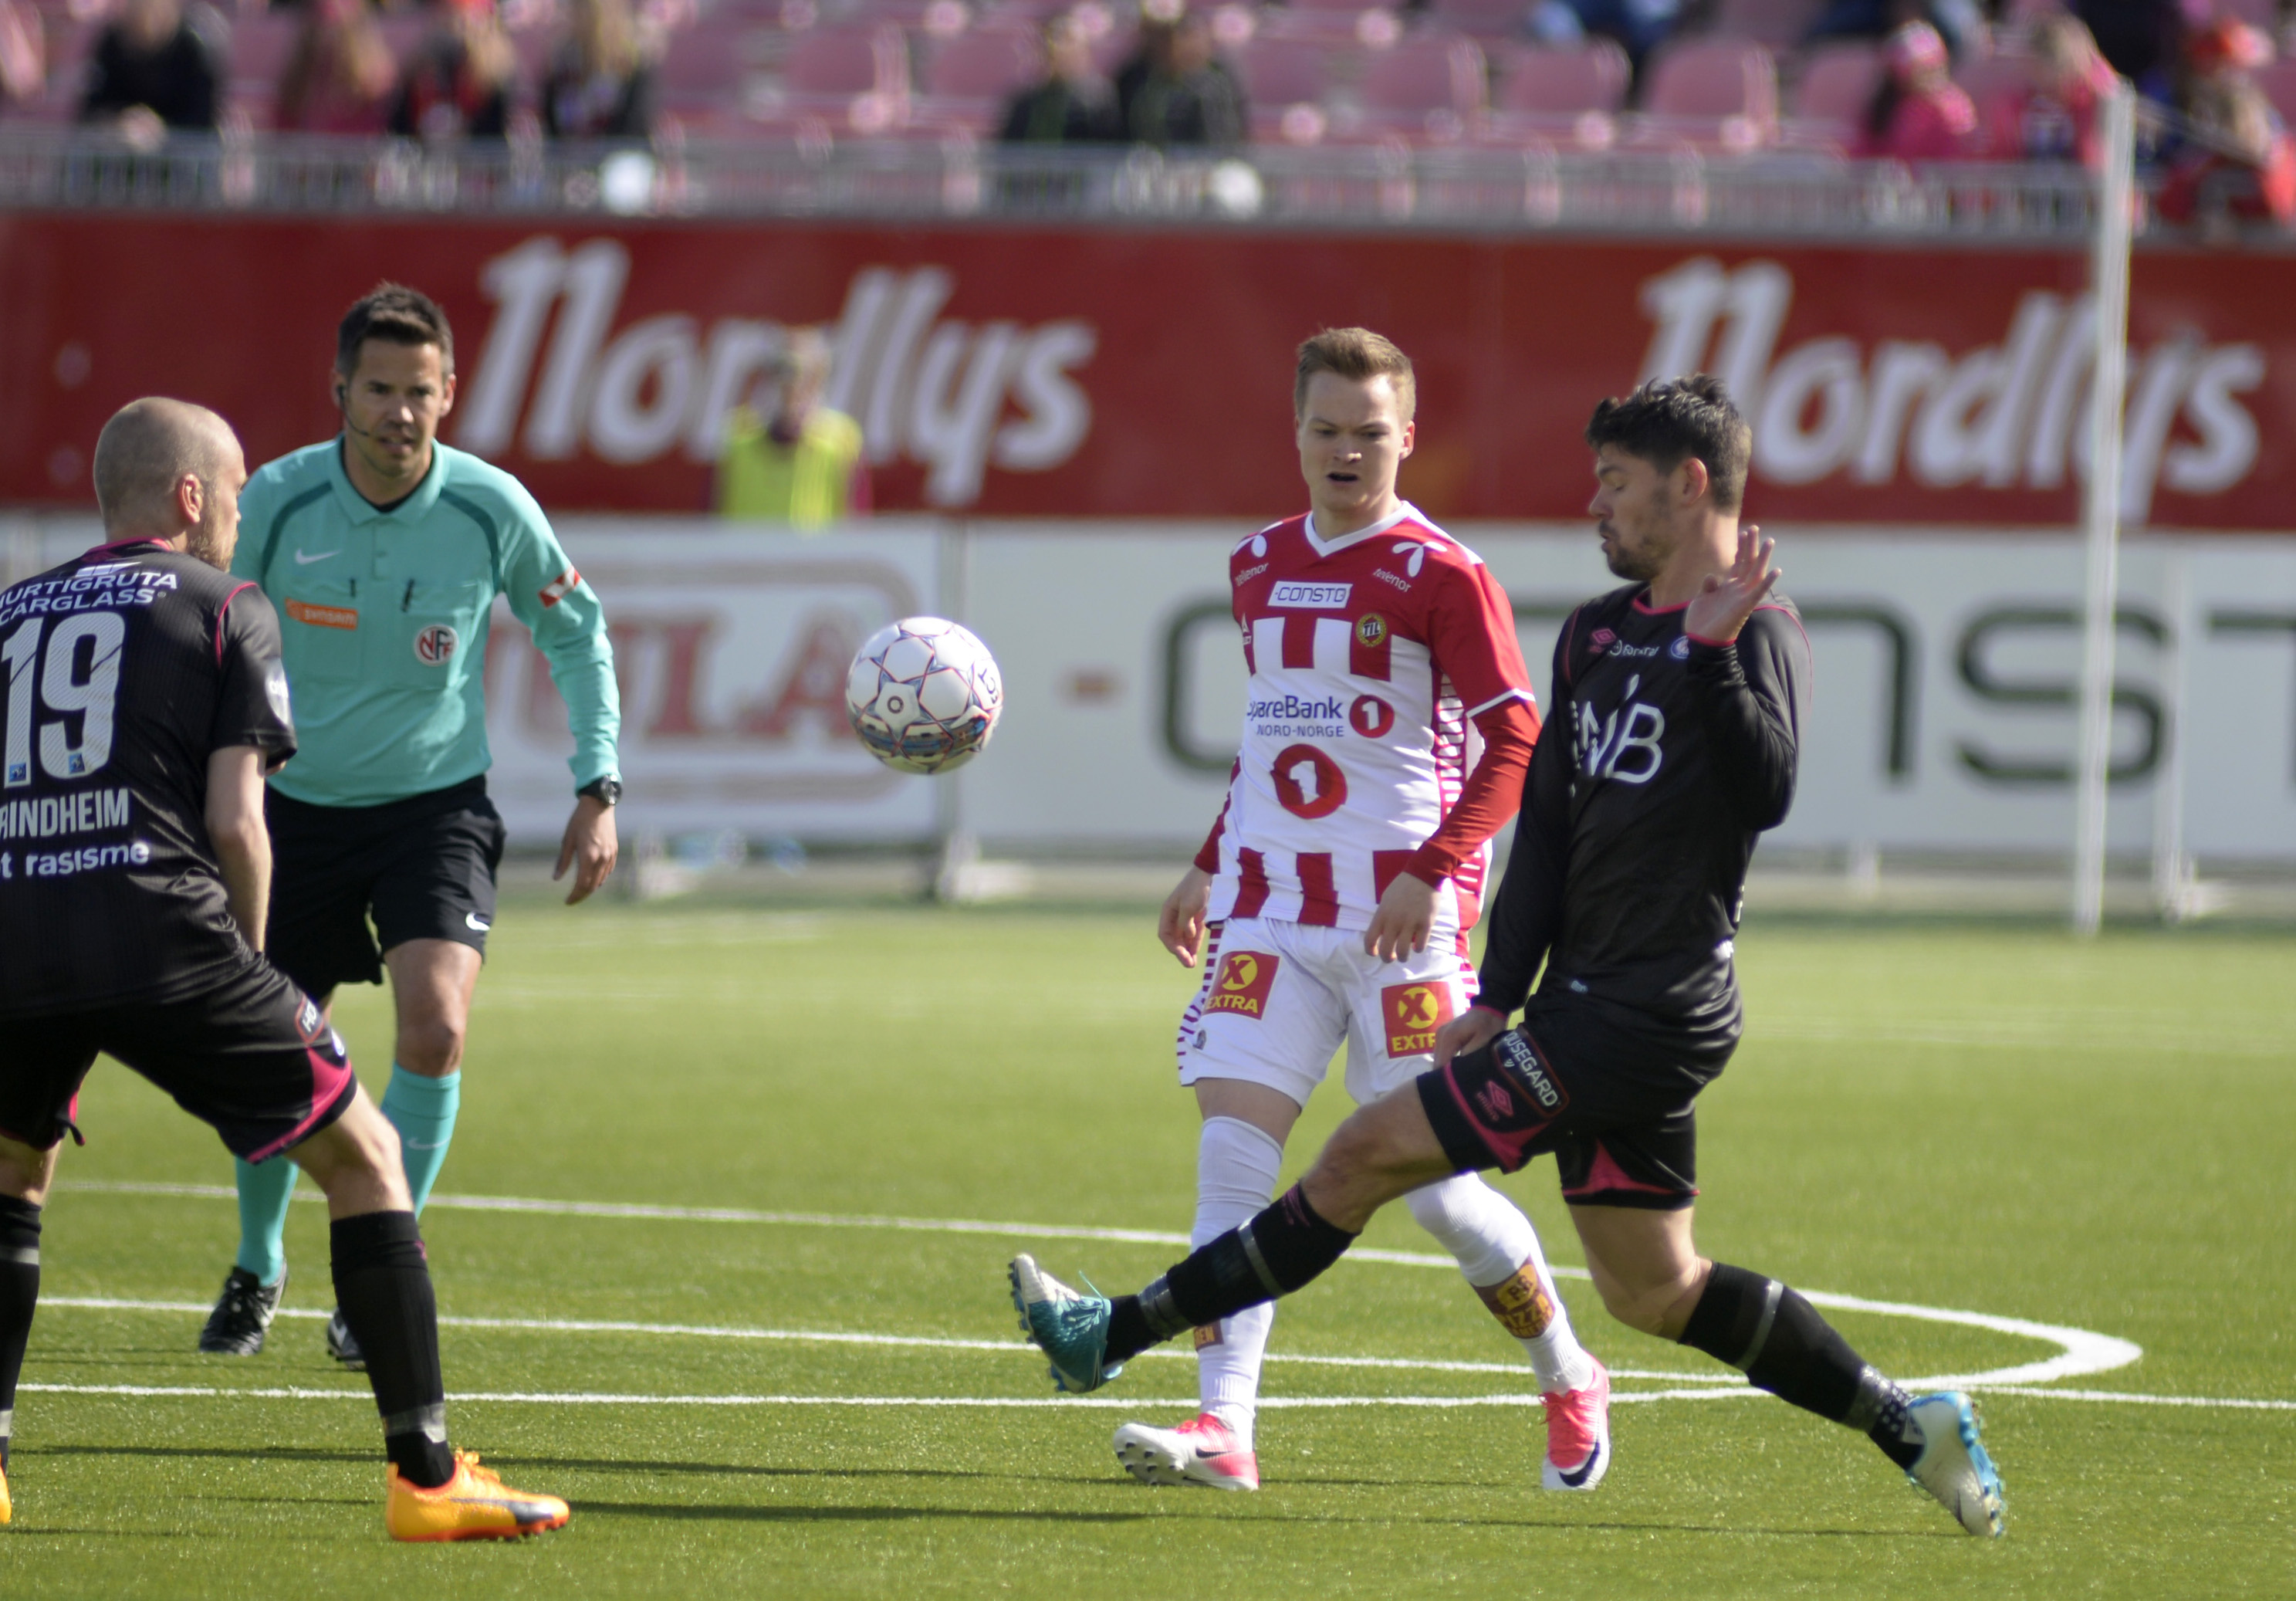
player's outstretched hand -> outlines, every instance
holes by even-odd
[[[1211,877],[1193,864],[1164,902],[1159,916],[1158,933],[1159,942],[1185,967],[1194,968],[1201,954]]]
[[[618,858],[618,838],[613,809],[589,796],[579,797],[565,830],[553,877],[554,882],[565,876],[571,866],[576,875],[565,904],[577,904],[594,892],[612,872]]]
[[[1429,944],[1438,894],[1438,888],[1407,872],[1398,873],[1383,893],[1362,942],[1367,954],[1381,961],[1399,961],[1409,953],[1424,950]]]
[[[1442,1027],[1436,1036],[1433,1049],[1433,1065],[1439,1068],[1447,1065],[1455,1056],[1479,1049],[1495,1039],[1507,1027],[1505,1015],[1487,1007],[1474,1006]]]
[[[1735,559],[1728,574],[1707,577],[1702,592],[1690,602],[1684,617],[1684,632],[1696,639],[1721,643],[1734,642],[1745,622],[1782,576],[1782,571],[1770,565],[1776,542],[1760,537],[1759,528],[1751,524],[1740,530]]]

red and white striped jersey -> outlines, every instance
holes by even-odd
[[[1276,524],[1240,543],[1230,559],[1234,602],[1250,677],[1240,754],[1214,840],[1218,859],[1209,917],[1254,916],[1353,929],[1367,927],[1382,892],[1452,811],[1481,745],[1470,718],[1512,700],[1535,703],[1507,596],[1473,553],[1406,504],[1391,519],[1332,541],[1318,538],[1307,515]],[[1456,930],[1473,924],[1489,860],[1485,841],[1449,876]]]

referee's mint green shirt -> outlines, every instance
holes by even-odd
[[[488,769],[483,673],[491,608],[497,593],[532,633],[568,710],[574,743],[570,791],[618,772],[619,697],[603,609],[593,589],[580,579],[532,497],[513,477],[472,456],[437,443],[430,472],[410,497],[386,513],[365,500],[347,479],[338,438],[293,452],[261,468],[242,493],[240,538],[232,571],[259,583],[277,609],[299,742],[298,755],[270,782],[289,797],[323,806],[373,806],[460,784]]]

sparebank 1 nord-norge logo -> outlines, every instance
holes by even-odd
[[[611,463],[635,466],[676,452],[696,464],[717,461],[730,412],[756,395],[787,342],[788,326],[762,305],[757,316],[663,314],[619,325],[619,312],[632,268],[629,249],[618,239],[591,239],[569,249],[554,237],[537,236],[484,263],[480,288],[495,308],[476,369],[459,406],[455,443],[490,458],[516,447],[539,461],[570,460],[585,449]],[[966,322],[940,316],[959,285],[946,267],[868,266],[854,275],[830,337],[834,357],[824,403],[860,421],[873,465],[906,458],[926,468],[925,498],[936,506],[967,506],[980,498],[988,471],[1041,473],[1070,461],[1091,432],[1092,404],[1075,375],[1096,353],[1098,331],[1084,320]]]

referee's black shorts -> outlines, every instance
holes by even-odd
[[[0,1134],[42,1151],[56,1146],[74,1122],[79,1089],[99,1051],[110,1054],[172,1096],[184,1110],[212,1126],[235,1156],[258,1162],[295,1145],[338,1120],[358,1088],[343,1045],[315,1004],[275,967],[257,958],[192,998],[160,1003],[115,1003],[70,1014],[0,1020]]]
[[[1569,1203],[1679,1210],[1697,1197],[1694,1098],[1722,1070],[1734,1047],[1735,1031],[1706,1039],[1660,1026],[1625,1007],[1587,997],[1541,994],[1531,997],[1520,1023],[1482,1048],[1420,1076],[1417,1085],[1423,1106],[1447,1155],[1461,1171],[1493,1168],[1512,1173],[1545,1152],[1555,1154],[1563,1197]]]
[[[323,999],[342,982],[381,983],[382,953],[416,938],[449,940],[483,952],[496,906],[496,875],[505,841],[504,826],[480,776],[454,786],[369,808],[311,805],[267,788],[266,809],[275,858],[266,949],[271,960],[308,992]]]

